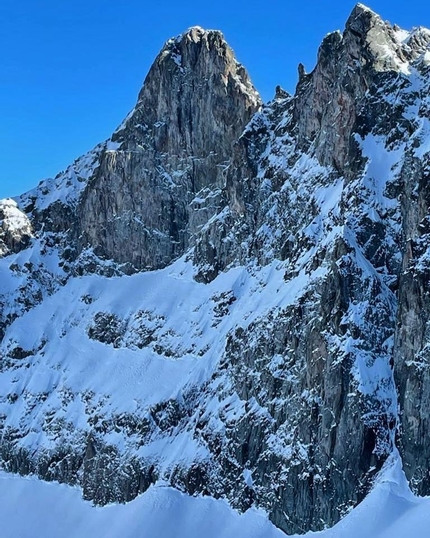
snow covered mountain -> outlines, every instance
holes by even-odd
[[[420,495],[430,494],[429,454],[430,388],[429,358],[430,194],[430,31],[420,27],[407,32],[385,22],[367,7],[357,3],[342,32],[328,34],[321,45],[315,70],[308,74],[301,65],[295,96],[277,88],[274,100],[264,105],[221,33],[196,27],[167,42],[148,74],[134,109],[112,136],[57,176],[18,198],[0,201],[0,464],[3,470],[81,486],[84,498],[99,504],[130,501],[160,482],[187,493],[226,499],[233,509],[263,508],[278,528],[296,534],[334,524],[368,495],[380,470],[399,451],[411,488]]]

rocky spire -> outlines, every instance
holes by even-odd
[[[429,43],[429,31],[423,28],[416,28],[409,32],[403,31],[397,26],[393,26],[371,10],[362,4],[357,3],[346,23],[344,37],[352,39],[356,37],[362,57],[361,62],[377,72],[386,72],[393,71],[408,74],[410,68],[409,63],[417,59],[426,49]]]
[[[139,137],[142,123],[153,129],[155,134],[154,149],[179,155],[185,154],[204,159],[212,152],[216,151],[227,159],[231,151],[231,142],[240,136],[245,121],[260,106],[260,99],[245,70],[235,59],[233,51],[226,42],[221,32],[212,30],[206,31],[199,27],[192,27],[182,35],[167,41],[151,68],[140,91],[137,105],[131,116],[114,135],[113,140],[126,143],[126,147],[132,147],[136,139],[130,135],[132,130]]]
[[[134,269],[155,268],[163,266],[182,254],[192,243],[194,233],[216,210],[216,191],[224,185],[223,171],[232,153],[232,147],[252,115],[260,105],[260,99],[247,74],[220,32],[193,27],[183,34],[167,42],[157,57],[146,78],[135,108],[111,139],[114,144],[101,155],[99,168],[84,194],[79,208],[80,224],[75,233],[80,249],[90,246],[103,256],[122,262],[131,262]]]
[[[425,51],[430,41],[430,36],[423,29],[409,33],[395,28],[363,4],[357,4],[353,9],[346,23],[344,33],[336,32],[327,35],[320,46],[316,68],[308,76],[300,78],[297,88],[294,115],[296,119],[299,145],[306,151],[311,150],[322,164],[332,166],[342,174],[348,174],[350,164],[356,160],[356,146],[350,137],[356,126],[357,114],[366,93],[381,73],[387,77],[393,74],[407,75],[410,71],[410,63],[418,59]],[[418,33],[420,37],[413,37]]]

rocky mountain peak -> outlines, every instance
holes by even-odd
[[[177,37],[167,41],[148,73],[135,108],[111,138],[116,147],[104,153],[97,175],[82,198],[82,226],[76,235],[80,238],[80,249],[90,246],[96,248],[99,255],[132,264],[135,269],[162,267],[183,253],[192,244],[195,233],[217,210],[217,194],[224,184],[224,171],[231,157],[233,145],[254,113],[261,106],[261,101],[247,74],[220,32],[194,27]],[[124,248],[125,234],[131,249]]]
[[[331,166],[339,172],[346,175],[350,174],[349,165],[353,162],[358,163],[355,144],[350,134],[357,128],[357,118],[370,88],[382,84],[382,80],[388,81],[392,76],[408,76],[413,68],[418,66],[418,60],[426,57],[430,41],[430,33],[424,29],[415,29],[410,32],[405,31],[385,21],[373,11],[362,4],[357,4],[348,19],[343,32],[333,32],[325,37],[319,49],[317,64],[311,73],[305,75],[301,69],[296,94],[294,113],[296,119],[299,145],[306,151],[310,150],[322,164]]]
[[[225,182],[224,173],[232,154],[232,147],[253,115],[261,105],[261,100],[246,71],[236,58],[221,32],[193,27],[182,34],[167,41],[148,72],[135,107],[106,143],[100,145],[53,180],[45,181],[35,190],[21,198],[21,203],[32,216],[37,225],[43,225],[45,230],[66,231],[74,250],[73,259],[85,251],[126,265],[128,271],[162,267],[184,253],[193,243],[195,233],[218,210],[219,194]]]
[[[345,26],[345,30],[348,30],[362,33],[365,28],[382,21],[380,16],[368,7],[361,3],[357,3],[354,7],[351,13],[346,22]]]
[[[380,16],[362,4],[357,4],[346,22],[344,38],[357,41],[357,45],[362,51],[362,62],[376,71],[383,72],[393,71],[408,74],[410,70],[410,65],[426,51],[430,42],[430,32],[424,28],[415,28],[408,32],[395,25],[383,20]]]
[[[346,23],[343,35],[344,44],[343,48],[345,52],[362,66],[379,71],[383,71],[391,69],[397,69],[398,65],[397,50],[399,47],[399,43],[391,25],[387,22],[383,21],[381,17],[365,6],[361,4],[357,4],[352,11]]]
[[[261,104],[260,98],[252,84],[246,71],[236,59],[234,53],[225,40],[221,32],[212,30],[204,30],[200,27],[192,27],[181,35],[168,40],[157,57],[146,78],[138,99],[138,103],[133,116],[138,116],[139,124],[158,125],[161,132],[167,131],[166,136],[157,137],[161,151],[165,150],[165,142],[169,140],[170,150],[177,152],[189,151],[196,156],[206,156],[216,147],[218,152],[231,151],[231,139],[240,136],[240,129],[244,126],[242,121],[228,121],[232,113],[234,117],[244,115],[247,119]],[[133,128],[133,118],[126,124]],[[122,135],[116,135],[115,140],[120,140]],[[161,127],[160,122],[164,122],[165,128]]]

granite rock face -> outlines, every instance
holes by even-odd
[[[419,29],[406,41],[402,40],[401,31],[397,30],[363,5],[358,4],[353,10],[346,24],[343,34],[336,32],[328,35],[324,40],[319,51],[316,67],[310,75],[302,74],[297,89],[293,115],[297,127],[296,136],[300,149],[313,152],[321,164],[332,166],[341,174],[354,173],[357,169],[357,158],[356,145],[350,134],[357,131],[357,120],[363,106],[365,94],[381,84],[387,73],[398,74],[407,74],[409,62],[415,61],[427,48],[429,41],[428,32]]]
[[[78,200],[75,187],[69,196],[55,203],[37,201],[33,216],[40,223],[50,223],[54,231],[67,231],[69,243],[75,248],[75,257],[89,247],[100,257],[126,264],[129,271],[163,267],[183,254],[194,242],[194,237],[200,228],[218,209],[218,199],[225,182],[225,170],[229,163],[233,145],[261,102],[244,68],[237,60],[220,32],[193,27],[182,35],[167,42],[156,59],[147,76],[135,107],[109,140],[76,163],[73,170],[65,173],[81,182]],[[21,202],[28,207],[40,198],[36,191]],[[65,206],[70,218],[57,217],[57,211]],[[52,195],[53,186],[46,185],[47,198]]]
[[[399,280],[398,307],[394,356],[396,380],[399,392],[401,419],[400,442],[405,472],[416,492],[423,495],[428,495],[430,490],[428,436],[430,395],[429,318],[429,218],[429,181],[430,162],[428,152],[423,153],[418,144],[424,134],[422,127],[426,130],[430,111],[429,88],[428,76],[430,71],[427,66],[424,77],[420,78],[416,90],[421,97],[417,117],[417,127],[412,136],[412,146],[401,172],[401,178],[404,191],[402,202],[402,228],[404,244],[402,263],[402,269]],[[423,116],[426,122],[421,124]]]
[[[301,65],[295,96],[278,87],[274,100],[263,106],[248,77],[219,32],[193,28],[166,43],[147,76],[135,108],[110,139],[76,161],[67,170],[18,199],[0,204],[0,305],[0,387],[0,463],[7,470],[80,485],[85,497],[101,504],[128,501],[161,478],[183,491],[224,497],[241,511],[253,505],[265,508],[276,525],[290,533],[331,526],[368,493],[377,472],[398,446],[410,484],[421,494],[428,494],[430,380],[429,367],[429,279],[430,31],[420,28],[405,33],[359,3],[353,10],[342,33],[328,34],[320,48],[316,67],[308,74]],[[19,216],[12,227],[9,212]]]

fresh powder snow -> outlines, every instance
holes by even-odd
[[[82,500],[80,489],[54,483],[43,482],[33,477],[21,477],[0,472],[0,514],[2,538],[138,538],[242,538],[282,538],[285,534],[272,525],[263,511],[252,508],[241,514],[231,509],[226,501],[201,496],[192,497],[160,483],[150,487],[145,493],[129,503],[95,507],[89,502]],[[416,498],[409,490],[398,455],[394,455],[387,463],[375,487],[366,499],[334,527],[320,532],[309,532],[303,536],[311,538],[422,538],[428,538],[430,525],[430,498]]]

